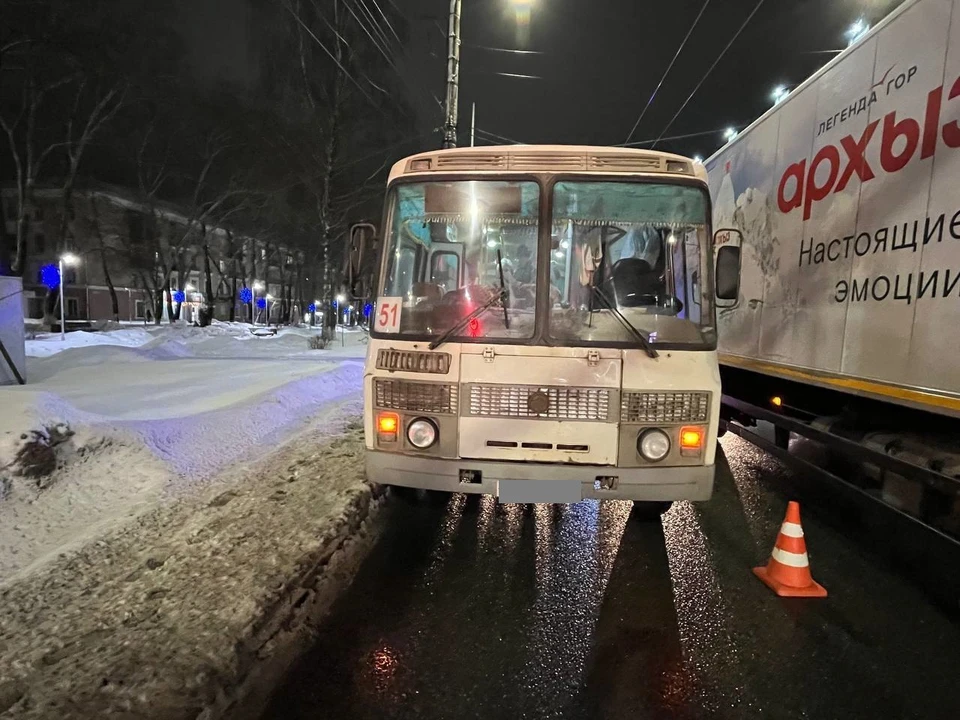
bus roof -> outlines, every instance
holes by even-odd
[[[405,158],[394,164],[389,176],[389,183],[400,177],[428,176],[434,173],[480,173],[501,174],[507,172],[572,172],[602,175],[618,174],[631,175],[656,175],[663,174],[686,176],[698,179],[706,183],[707,175],[703,165],[683,156],[651,150],[596,146],[550,145],[505,145],[437,150],[419,153]]]

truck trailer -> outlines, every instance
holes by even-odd
[[[777,427],[775,444],[784,450],[792,432],[825,443],[872,468],[876,485],[863,489],[930,525],[960,535],[960,90],[960,0],[910,0],[793,91],[706,161],[716,227],[738,228],[742,233],[740,293],[736,300],[718,303],[719,348],[724,398],[721,418],[737,432],[761,419]]]

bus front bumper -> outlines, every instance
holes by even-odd
[[[712,494],[716,466],[620,468],[608,466],[488,461],[469,459],[448,460],[368,450],[366,454],[366,472],[369,482],[430,490],[494,495],[504,502],[570,502],[587,498],[643,501],[708,500]]]

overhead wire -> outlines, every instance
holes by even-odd
[[[314,32],[303,21],[296,12],[295,12],[284,2],[284,6],[297,22],[311,37],[314,41],[328,56],[350,81],[354,84],[364,97],[382,113],[386,114],[353,76],[349,72],[337,58],[326,46]]]
[[[485,135],[492,137],[492,138],[512,144],[528,144],[517,140],[477,127],[475,128],[476,132]]]
[[[392,43],[387,35],[380,22],[365,4],[366,0],[351,0],[363,8],[360,12],[370,24],[371,28],[363,23],[348,3],[347,7],[351,14],[373,43],[377,49],[397,75],[405,83],[410,85],[409,77],[403,75],[396,63],[396,57],[391,55],[391,49]],[[414,75],[412,85],[427,99],[439,103],[434,94],[429,91],[418,76]],[[376,6],[397,42],[401,51],[405,52],[401,40],[380,6],[373,0],[368,0]],[[379,42],[374,38],[370,28],[376,33]]]
[[[376,17],[363,0],[354,0],[356,9],[362,14],[372,30],[376,33],[379,42],[384,50],[389,51],[391,44],[391,40]],[[388,62],[392,63],[392,59],[388,58]],[[354,14],[355,19],[357,14]],[[358,23],[360,22],[358,17]]]
[[[656,138],[619,144],[613,147],[637,147],[655,143],[661,141],[669,141],[689,138],[721,133],[725,131],[727,127],[715,129]]]
[[[693,22],[676,51],[654,90],[633,126],[624,143],[625,144],[629,143],[662,86],[666,78],[705,11],[711,0],[705,0]]]
[[[402,45],[402,41],[385,13],[377,1],[378,0],[369,0],[371,3],[378,11],[398,43]],[[364,0],[360,0],[360,2],[364,2]]]
[[[766,0],[758,0],[758,2],[739,28],[714,61],[681,106],[674,115],[661,132],[660,135],[651,147],[651,149],[655,147],[679,116],[713,70],[762,6]]]

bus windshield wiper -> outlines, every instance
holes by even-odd
[[[459,320],[428,345],[429,349],[434,350],[441,345],[449,340],[449,338],[457,333],[472,320],[494,305],[498,301],[502,301],[506,310],[506,305],[508,297],[507,290],[502,286],[490,299]]]
[[[600,289],[597,285],[592,284],[591,287],[595,294],[626,330],[637,339],[641,346],[650,357],[655,359],[659,357],[659,353],[653,348],[648,338],[644,336],[642,332],[634,326]]]

